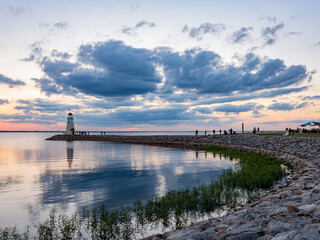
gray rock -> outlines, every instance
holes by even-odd
[[[168,236],[167,239],[170,240],[182,240],[191,239],[195,236],[200,234],[200,231],[197,229],[192,228],[190,229],[186,229],[175,231]]]
[[[313,229],[313,230],[308,231],[310,232],[301,233],[297,235],[292,239],[294,240],[318,240],[320,239],[320,235],[319,230],[317,230]]]
[[[193,237],[195,240],[212,240],[214,236],[215,235],[212,235],[206,232],[204,232],[200,233],[200,234]]]
[[[296,236],[300,233],[298,232],[300,231],[294,230],[290,231],[277,234],[274,238],[271,239],[273,240],[293,240],[295,236]]]
[[[287,211],[287,207],[280,207],[276,206],[272,208],[269,212],[269,214],[271,217],[275,215],[287,213],[288,209]]]
[[[276,236],[279,233],[286,232],[293,229],[294,227],[290,224],[282,222],[280,222],[272,220],[272,222],[271,220],[267,226],[267,228],[263,231],[266,233],[272,236]]]
[[[215,231],[217,232],[221,230],[224,230],[230,227],[230,225],[224,224],[220,224],[215,226]]]
[[[300,212],[312,213],[317,210],[318,206],[315,204],[307,204],[309,205],[305,205],[301,206],[298,208]]]

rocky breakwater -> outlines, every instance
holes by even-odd
[[[199,223],[180,230],[175,230],[162,234],[158,234],[146,239],[155,240],[166,239],[170,240],[191,239],[205,240],[210,239],[285,239],[320,239],[320,138],[285,137],[275,136],[237,135],[229,136],[137,136],[133,137],[121,136],[102,136],[105,140],[95,140],[99,137],[91,136],[94,141],[106,141],[121,142],[150,144],[191,147],[206,144],[215,144],[232,148],[249,150],[254,152],[258,152],[275,155],[278,159],[290,162],[292,169],[291,179],[287,181],[286,185],[280,185],[269,191],[267,195],[254,202],[246,204],[240,208],[223,216]],[[54,136],[52,140],[68,140],[61,137]],[[89,140],[87,139],[79,139],[74,138],[69,140]]]

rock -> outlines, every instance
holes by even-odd
[[[316,189],[312,190],[312,192],[310,196],[314,201],[316,201],[320,200],[320,189]]]
[[[214,236],[214,235],[211,234],[207,232],[203,232],[198,235],[194,236],[194,238],[192,239],[199,240],[212,240]]]
[[[230,225],[224,224],[220,224],[215,226],[215,231],[217,232],[221,230],[224,230],[230,227]]]
[[[282,232],[286,232],[293,229],[294,228],[291,224],[275,221],[273,220],[269,222],[266,229],[263,231],[267,234],[272,236],[276,236],[277,234]]]
[[[305,205],[301,206],[298,208],[300,212],[305,213],[303,212],[307,213],[311,213],[315,212],[318,208],[319,207],[315,204],[308,204],[310,205]]]
[[[287,208],[289,213],[293,214],[299,212],[299,211],[298,207],[292,206],[293,205],[288,205]]]
[[[274,207],[269,211],[269,215],[272,216],[280,214],[284,214],[287,213],[287,207],[280,207],[276,206]]]
[[[205,222],[203,223],[199,226],[202,231],[206,230],[207,229],[212,227],[211,223],[209,222]]]
[[[319,230],[317,230],[313,229],[308,232],[302,233],[295,235],[296,236],[292,239],[295,240],[318,240],[320,239],[320,235]]]
[[[271,239],[273,240],[291,240],[300,233],[298,232],[300,231],[294,230],[290,231],[277,234],[274,238]]]
[[[190,228],[192,229],[184,229],[175,231],[168,236],[167,239],[168,240],[182,240],[191,239],[195,236],[200,234],[200,231],[196,229]]]

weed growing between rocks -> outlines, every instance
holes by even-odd
[[[57,217],[54,209],[47,220],[35,226],[37,231],[32,237],[28,226],[22,234],[17,231],[16,227],[0,229],[0,239],[17,239],[21,240],[38,239],[61,239],[65,240],[78,239],[131,239],[138,235],[142,236],[147,233],[150,229],[165,229],[170,227],[181,228],[187,224],[195,220],[209,215],[216,211],[227,210],[235,208],[245,201],[259,197],[260,189],[270,188],[275,182],[281,179],[285,176],[285,171],[281,168],[281,164],[275,157],[244,151],[230,149],[213,145],[202,147],[202,150],[209,151],[228,156],[233,159],[238,159],[238,166],[234,169],[229,169],[224,171],[218,180],[211,181],[211,183],[199,185],[192,188],[179,190],[172,190],[161,197],[156,197],[145,202],[137,201],[131,207],[122,207],[119,209],[108,209],[103,204],[100,208],[84,209],[81,215],[75,214],[70,217],[63,215]]]

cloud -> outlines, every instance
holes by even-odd
[[[320,95],[317,95],[313,96],[307,96],[301,99],[304,100],[313,100],[320,99]]]
[[[132,11],[135,11],[141,8],[141,6],[139,2],[136,2],[132,4],[131,3],[130,7]]]
[[[60,52],[55,49],[53,51],[52,49],[51,56],[52,57],[65,60],[69,59],[72,55],[67,53],[68,52]]]
[[[5,84],[11,86],[9,87],[18,86],[22,86],[26,84],[23,81],[19,80],[14,80],[5,76],[1,74],[0,75],[0,84]]]
[[[275,17],[267,16],[265,17],[261,17],[257,19],[260,20],[265,20],[275,23],[277,22],[277,18]]]
[[[19,110],[23,110],[26,114],[27,113],[31,111],[36,111],[42,113],[51,113],[64,112],[69,110],[67,109],[80,109],[81,107],[80,105],[72,104],[65,104],[57,103],[55,102],[42,99],[36,99],[28,101],[24,100],[20,100],[16,102],[21,105],[16,106],[15,109]]]
[[[289,111],[295,109],[295,105],[294,104],[284,103],[279,103],[277,102],[273,104],[268,107],[268,109],[276,111],[282,110],[280,111]]]
[[[221,61],[221,57],[213,52],[209,51],[195,50],[189,50],[182,53],[175,53],[167,49],[159,49],[158,55],[164,67],[164,73],[167,80],[164,87],[171,89],[175,87],[192,90],[200,94],[229,94],[236,91],[239,93],[251,93],[255,91],[264,90],[274,88],[281,88],[302,82],[307,76],[305,66],[299,65],[287,67],[281,59],[275,59],[261,58],[251,53],[246,55],[242,60],[242,63],[239,67],[232,64],[225,64]]]
[[[10,102],[8,100],[0,99],[0,105],[4,104],[8,104]]]
[[[242,27],[241,29],[232,33],[229,38],[229,41],[233,43],[241,43],[245,41],[250,38],[250,33],[248,33],[254,29],[251,27]]]
[[[320,46],[320,40],[319,42],[314,45],[316,46]]]
[[[107,97],[114,96],[127,96],[147,93],[155,91],[158,85],[161,81],[161,77],[156,70],[151,50],[126,46],[123,42],[110,40],[111,41],[98,43],[91,45],[82,45],[79,50],[78,55],[78,63],[72,63],[64,60],[58,61],[46,57],[41,62],[42,69],[49,78],[38,79],[34,79],[44,92],[53,93],[64,91],[68,92],[73,91],[81,92],[90,95]],[[91,67],[84,67],[81,65],[88,65]]]
[[[108,125],[117,126],[123,126],[130,127],[140,125],[150,124],[157,125],[174,125],[186,123],[192,120],[202,120],[205,118],[201,116],[196,116],[191,112],[187,112],[188,108],[184,106],[172,106],[168,107],[149,109],[118,109],[112,112],[103,114],[92,114],[88,113],[82,114],[77,114],[77,122],[84,125],[88,124],[96,126],[104,126]]]
[[[62,89],[52,80],[47,78],[32,78],[32,80],[36,83],[36,87],[38,87],[40,88],[42,93],[44,93],[49,96],[53,94],[56,94],[63,93]]]
[[[299,109],[307,106],[310,104],[308,102],[304,102],[299,104],[296,106],[296,109]]]
[[[297,14],[291,16],[290,18],[291,20],[295,20],[296,19],[302,15],[301,13],[297,13]]]
[[[80,46],[75,61],[69,60],[67,52],[65,59],[61,54],[55,53],[48,57],[44,57],[38,61],[43,71],[45,77],[38,79],[33,79],[46,95],[63,93],[72,94],[81,93],[92,96],[101,97],[126,97],[145,94],[150,101],[154,98],[177,102],[187,101],[191,102],[196,101],[204,94],[212,94],[208,97],[213,99],[204,98],[200,101],[208,101],[214,103],[231,101],[246,100],[254,98],[266,98],[305,90],[306,87],[295,88],[290,86],[301,83],[308,76],[305,66],[300,65],[286,66],[282,60],[276,59],[263,58],[251,53],[239,58],[237,64],[233,63],[228,64],[222,61],[221,56],[213,52],[200,49],[192,49],[181,52],[174,52],[171,48],[161,47],[151,50],[143,48],[137,48],[126,45],[122,41],[109,40],[109,41],[90,44]],[[171,94],[178,91],[182,94]],[[229,96],[236,91],[237,95]]]
[[[133,27],[124,26],[121,31],[122,31],[122,33],[130,35],[135,34],[138,29],[146,27],[151,28],[156,27],[156,24],[152,22],[150,22],[143,20],[144,21],[140,21]]]
[[[207,105],[209,104],[222,103],[238,101],[243,101],[260,98],[271,98],[292,93],[304,91],[308,89],[308,87],[300,87],[296,88],[287,88],[271,90],[264,91],[260,91],[257,93],[252,93],[244,95],[239,95],[233,96],[235,95],[217,98],[217,97],[207,100],[202,100],[194,103],[197,104]]]
[[[233,113],[247,112],[253,110],[258,105],[254,103],[246,103],[248,104],[238,105],[226,104],[218,106],[218,107],[213,108],[213,110],[218,112]]]
[[[56,125],[57,123],[65,120],[65,116],[57,115],[46,115],[34,113],[24,113],[22,114],[14,114],[10,115],[4,114],[0,114],[0,118],[2,122],[15,123],[30,123],[46,125]]]
[[[7,7],[7,9],[10,15],[17,16],[25,14],[27,11],[27,9],[25,7],[21,6],[13,6],[11,5]]]
[[[287,34],[289,35],[301,35],[301,32],[296,32],[292,31]]]
[[[262,29],[262,34],[261,32],[262,38],[265,40],[264,45],[273,45],[276,41],[278,36],[277,36],[279,31],[284,28],[284,26],[283,22],[272,27],[267,27]]]
[[[152,22],[149,22],[144,20],[139,22],[135,25],[135,29],[137,29],[143,27],[148,27],[153,28],[151,27],[156,27],[156,24]]]
[[[213,111],[213,109],[208,107],[198,107],[195,109],[194,110],[202,114],[211,114]]]
[[[63,21],[59,22],[54,23],[54,25],[53,25],[56,29],[60,29],[63,30],[67,28],[68,28],[69,24],[67,22]]]
[[[218,23],[218,24],[207,23],[203,23],[198,27],[194,27],[190,28],[186,25],[183,27],[182,32],[188,33],[188,34],[191,38],[195,38],[199,40],[201,40],[204,35],[207,34],[214,34],[219,33],[225,30],[226,28],[227,27],[223,24]]]
[[[37,59],[41,58],[42,54],[42,49],[41,44],[38,40],[38,42],[35,42],[29,45],[31,51],[30,55],[26,58],[20,59],[23,61],[29,62],[30,61],[39,60]]]

